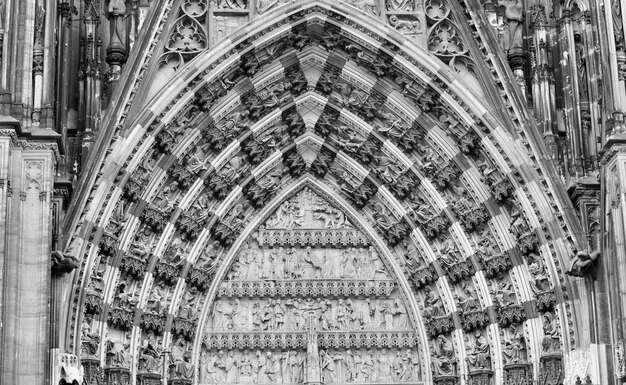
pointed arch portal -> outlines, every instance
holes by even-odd
[[[533,123],[507,120],[464,82],[454,70],[389,28],[331,1],[302,1],[270,13],[189,62],[148,101],[135,97],[148,65],[136,65],[119,93],[121,102],[104,121],[108,124],[91,156],[90,170],[70,211],[71,238],[65,251],[81,259],[66,315],[65,349],[79,355],[87,379],[102,373],[107,380],[135,381],[142,384],[267,383],[380,383],[451,384],[536,380],[555,381],[564,374],[562,353],[577,346],[579,336],[573,308],[579,295],[562,268],[578,245],[567,219],[568,203],[562,199],[539,144],[524,137]],[[150,45],[147,33],[136,61],[147,60]]]

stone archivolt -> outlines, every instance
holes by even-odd
[[[364,363],[351,382],[412,382],[419,377],[387,376],[387,363],[393,354],[380,350],[385,346],[397,354],[406,346],[416,349],[406,356],[420,361],[421,380],[454,380],[463,374],[489,377],[505,360],[526,364],[530,356],[519,353],[524,338],[516,337],[498,346],[485,328],[499,333],[500,325],[520,327],[529,318],[548,320],[543,329],[524,335],[544,335],[546,362],[557,366],[554,353],[567,336],[562,287],[555,281],[548,234],[544,234],[522,179],[513,168],[503,147],[519,155],[520,150],[493,133],[494,123],[460,100],[458,87],[435,76],[433,62],[418,63],[407,51],[371,31],[359,31],[358,22],[320,5],[289,14],[291,26],[237,42],[237,56],[223,55],[224,65],[207,64],[202,71],[213,71],[210,80],[190,79],[187,98],[174,97],[176,120],[163,113],[144,126],[143,137],[153,141],[152,149],[134,152],[131,159],[121,159],[122,170],[109,204],[122,203],[120,226],[108,226],[110,213],[93,222],[101,224],[85,257],[87,273],[76,282],[94,327],[107,332],[119,348],[133,339],[145,341],[150,330],[161,349],[172,348],[167,374],[170,380],[210,382],[225,375],[221,366],[201,363],[206,360],[226,362],[231,352],[220,354],[216,349],[236,350],[230,361],[244,362],[245,349],[262,349],[266,370],[280,369],[292,350],[311,362],[320,362],[318,377],[328,382],[349,382],[337,363],[348,361],[348,352],[339,341],[348,340],[363,361],[370,354],[384,365],[375,376]],[[329,311],[307,310],[307,333],[285,329],[287,315],[299,300],[319,299]],[[231,250],[261,211],[277,199],[285,201],[247,237],[242,251]],[[348,321],[368,299],[383,320],[369,330],[358,317]],[[274,318],[253,324],[255,301],[259,309],[272,308]],[[513,294],[496,299],[500,292],[491,293],[486,283],[506,283]],[[299,195],[284,197],[287,186],[305,183],[318,188],[305,190]],[[347,210],[331,203],[340,200],[361,211],[358,226]],[[147,306],[160,286],[164,305],[148,312]],[[442,56],[461,49],[451,41],[436,50]],[[225,310],[242,325],[225,322],[214,326]],[[303,59],[317,57],[321,64],[304,67]],[[332,351],[312,352],[311,340]],[[202,373],[203,364],[223,374]],[[469,284],[472,294],[454,296]],[[233,315],[236,308],[246,309],[246,317]],[[425,304],[419,314],[413,309],[418,302]],[[276,308],[282,313],[283,322],[276,321]],[[82,304],[73,310],[82,318]],[[273,382],[279,377],[269,377],[259,382]],[[364,42],[379,39],[377,47]],[[451,28],[442,20],[437,28]],[[529,315],[518,309],[536,309]],[[113,296],[125,298],[116,305]],[[407,291],[409,280],[415,291]],[[376,348],[375,354],[363,349]]]

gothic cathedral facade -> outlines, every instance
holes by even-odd
[[[0,10],[0,383],[46,385],[267,385],[271,384],[408,385],[616,385],[626,383],[626,170],[626,1],[610,0],[4,0]]]

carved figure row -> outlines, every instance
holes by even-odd
[[[241,252],[228,276],[228,280],[285,279],[364,279],[368,280],[385,279],[389,277],[376,249],[372,246],[368,249],[351,247],[343,249],[329,248],[288,248],[280,247],[272,249],[259,249],[247,244]]]
[[[285,300],[279,299],[257,300],[256,301],[235,299],[231,301],[221,299],[216,301],[212,316],[212,331],[277,331],[292,330],[299,331],[304,330],[308,320],[312,320],[319,325],[321,330],[402,330],[410,328],[410,324],[405,306],[399,298],[391,299],[345,299],[334,300],[318,298],[314,299],[310,298],[304,299],[297,298]]]
[[[419,358],[415,352],[409,349],[405,351],[382,349],[378,351],[368,350],[320,351],[319,356],[308,358],[312,362],[307,362],[307,352],[295,351],[257,351],[253,353],[249,351],[203,351],[200,358],[200,384],[237,383],[301,383],[306,380],[305,366],[320,365],[322,383],[330,383],[407,382],[418,381],[422,378]]]

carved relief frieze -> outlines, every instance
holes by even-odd
[[[315,297],[319,296],[330,297],[343,297],[364,296],[389,297],[396,287],[395,281],[389,280],[363,281],[357,280],[343,279],[339,281],[314,281],[316,280],[288,281],[229,281],[221,284],[218,292],[218,296],[223,297],[278,297],[282,298],[291,297]]]
[[[210,349],[246,350],[257,349],[307,349],[307,336],[305,332],[291,332],[233,333],[228,332],[216,333],[205,333],[205,339],[204,344]],[[328,349],[344,348],[348,349],[373,348],[411,348],[417,346],[417,336],[411,331],[353,331],[349,333],[339,332],[327,332],[321,331],[318,337],[318,343],[321,348]]]
[[[277,298],[258,300],[245,298],[225,299],[218,299],[215,303],[210,330],[217,332],[230,330],[251,331],[277,331],[302,330],[305,326],[307,319],[315,319],[320,331],[376,330],[406,330],[410,328],[406,309],[402,302],[399,298],[363,299],[350,298],[346,299],[324,299],[320,296],[315,299],[311,297],[299,298]]]
[[[36,190],[41,191],[42,189],[43,178],[44,168],[44,163],[41,161],[26,161],[24,167],[24,182],[23,180],[24,188],[23,186],[24,191],[29,191]]]

